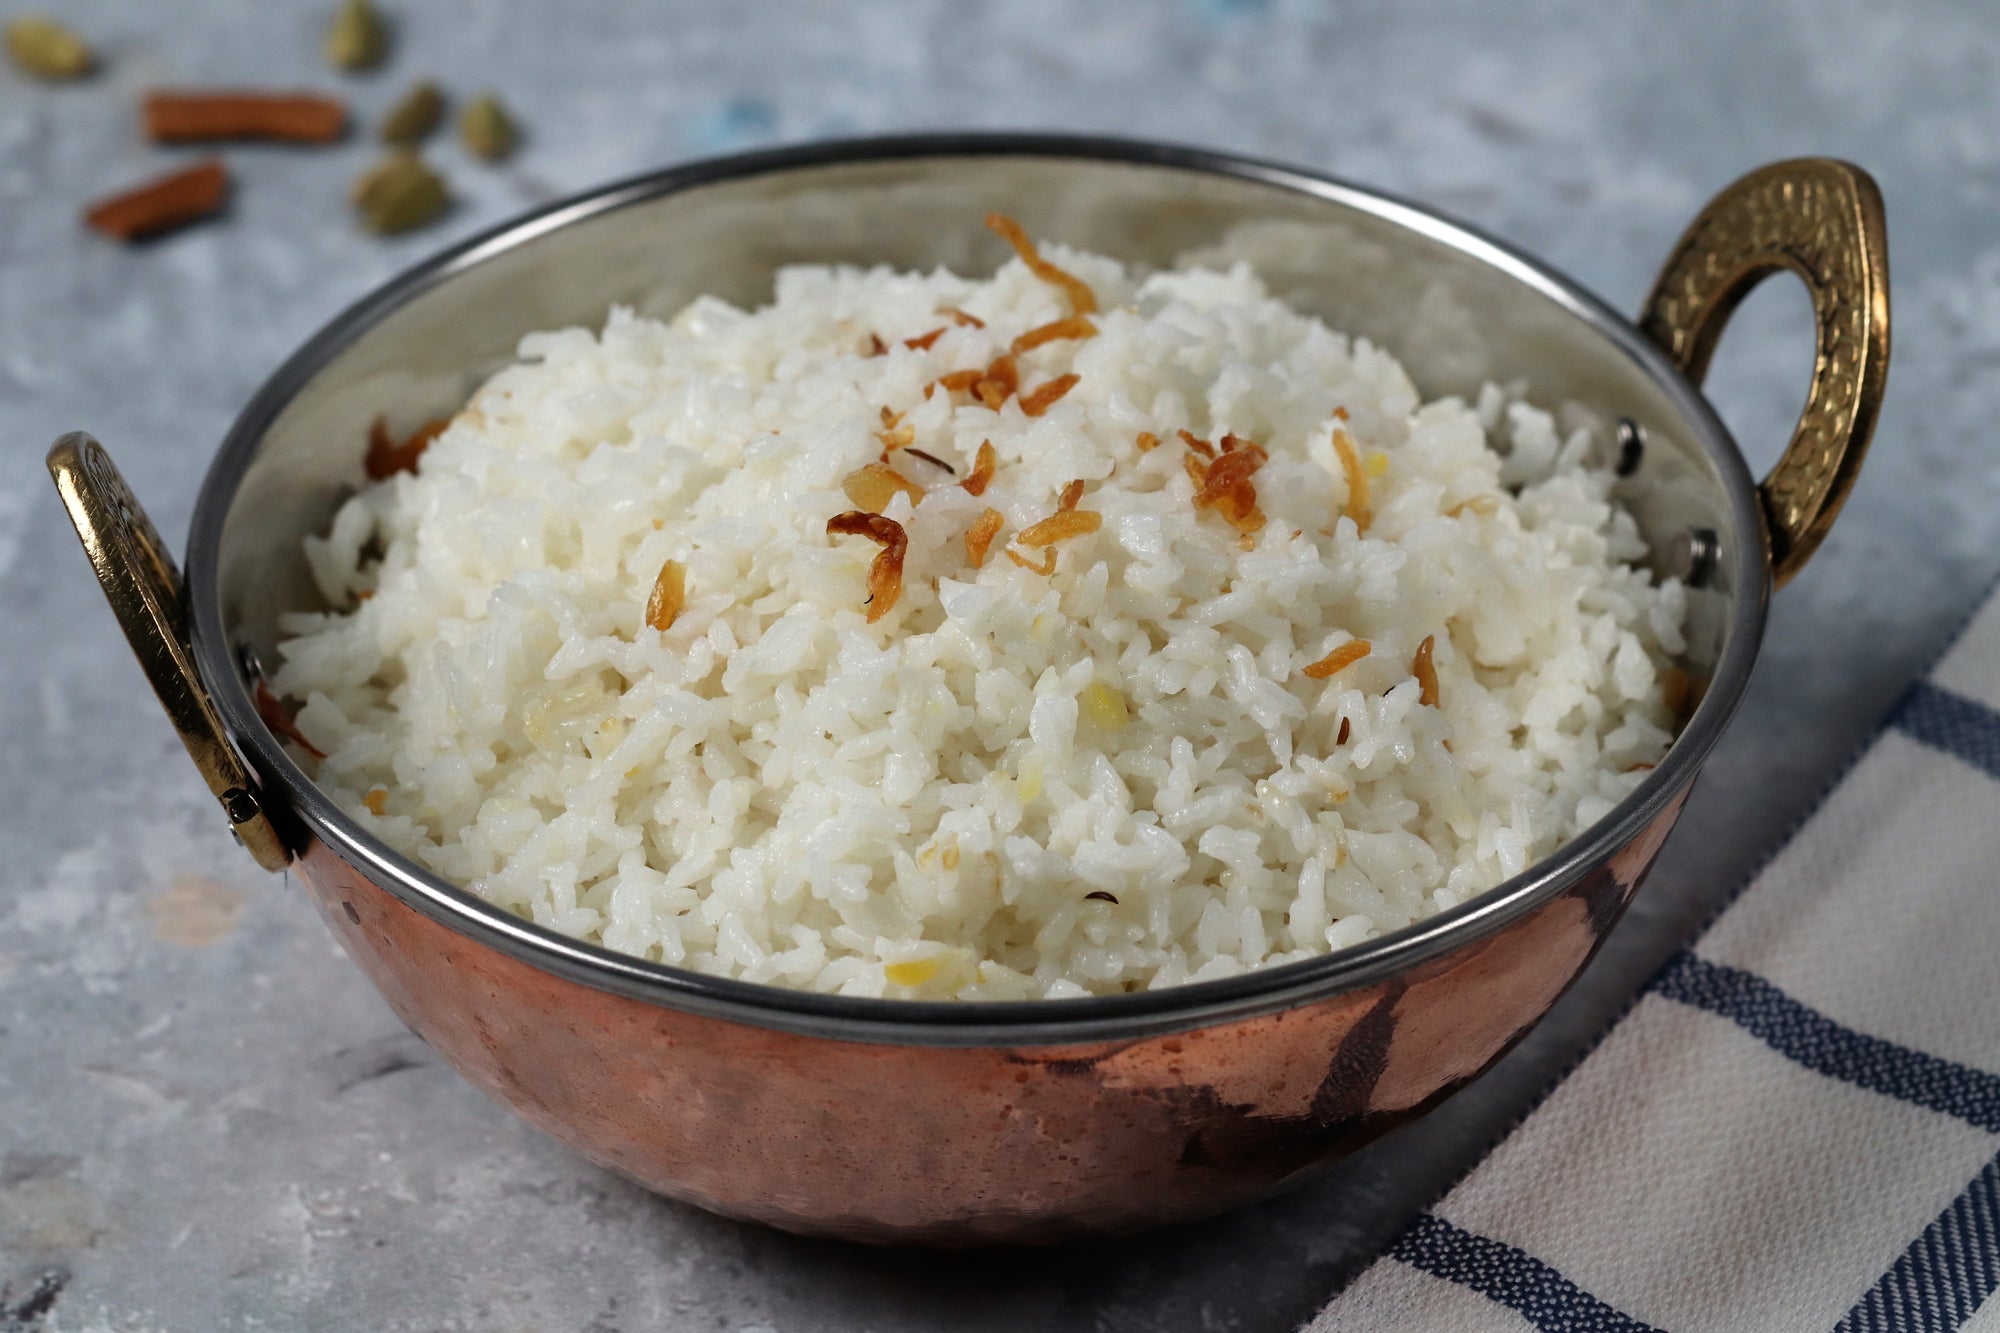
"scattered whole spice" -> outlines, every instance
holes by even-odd
[[[1093,290],[1079,278],[1044,259],[1033,242],[1015,220],[995,211],[987,216],[986,225],[1010,244],[1029,269],[1044,281],[1061,288],[1068,297],[1074,314],[1080,316],[1096,312],[1098,308]]]
[[[1004,521],[1003,516],[997,509],[985,508],[969,527],[964,538],[969,563],[976,569],[982,568],[987,554]]]
[[[351,197],[365,228],[379,235],[392,235],[420,228],[440,218],[451,202],[443,178],[412,152],[397,149],[356,181]]]
[[[518,144],[520,136],[518,127],[498,97],[490,93],[479,96],[466,105],[459,117],[459,132],[461,140],[468,152],[487,162],[498,162],[510,156]]]
[[[229,140],[270,140],[303,143],[328,143],[339,139],[345,132],[348,115],[343,101],[313,94],[227,91],[158,91],[147,94],[142,107],[146,134],[153,142],[166,143]]]
[[[1019,398],[1019,403],[1024,414],[1031,417],[1041,416],[1051,406],[1069,392],[1081,379],[1076,373],[1066,373],[1047,382]]]
[[[228,172],[219,160],[209,160],[155,179],[92,205],[85,214],[85,222],[93,229],[119,240],[130,241],[150,236],[213,214],[222,206],[231,187]]]
[[[451,419],[447,417],[430,420],[399,443],[389,433],[385,419],[378,416],[370,426],[368,448],[364,460],[364,467],[369,479],[379,481],[401,472],[416,472],[421,457],[430,443],[448,427]]]
[[[676,560],[669,559],[664,561],[650,592],[645,613],[645,623],[652,629],[663,632],[670,629],[686,602],[685,565]]]
[[[910,455],[941,469],[952,475],[956,476],[956,469],[949,463],[921,449],[913,447],[906,447],[904,451]]]
[[[1345,513],[1355,522],[1358,533],[1365,534],[1373,520],[1368,476],[1360,461],[1353,440],[1343,428],[1335,427],[1332,438],[1333,445],[1340,460],[1349,492]]]
[[[1010,351],[1018,355],[1053,341],[1069,339],[1086,339],[1095,335],[1098,329],[1088,318],[1078,315],[1043,324],[1027,331],[1015,338],[1010,345]]]
[[[1151,432],[1141,431],[1136,438],[1136,446],[1141,453],[1150,452],[1158,447],[1160,443],[1158,436]]]
[[[869,347],[864,355],[869,358],[886,355],[888,348],[879,335],[872,333],[869,336]]]
[[[1350,738],[1351,730],[1349,719],[1342,717],[1335,741],[1336,745],[1346,744]]]
[[[1086,900],[1102,901],[1115,905],[1119,905],[1119,899],[1109,891],[1095,890],[1083,895]]]
[[[338,69],[351,72],[371,69],[380,63],[387,54],[389,43],[388,25],[369,0],[345,0],[335,15],[325,35],[323,49],[328,61]]]
[[[1368,656],[1372,650],[1372,645],[1366,640],[1357,638],[1348,641],[1335,648],[1323,658],[1302,668],[1302,674],[1313,679],[1328,679],[1346,667]],[[1343,721],[1341,740],[1345,739],[1345,726]]]
[[[973,471],[959,484],[968,493],[976,497],[981,496],[997,471],[997,454],[989,440],[983,440],[976,454]]]
[[[828,535],[856,535],[866,537],[883,547],[871,564],[868,578],[867,621],[872,624],[888,614],[900,598],[904,560],[907,549],[907,534],[899,523],[872,513],[850,511],[835,516],[827,522]]]
[[[258,679],[253,694],[261,721],[280,739],[289,741],[316,759],[323,759],[327,756],[306,738],[277,696],[263,680]]]
[[[93,70],[95,62],[91,49],[79,36],[51,18],[38,14],[24,14],[8,22],[4,32],[4,45],[10,59],[25,72],[45,80],[60,81],[82,78]]]
[[[443,93],[434,82],[422,81],[415,85],[387,112],[380,128],[380,137],[386,144],[408,146],[420,143],[431,135],[442,120],[445,103]]]
[[[907,494],[913,507],[922,501],[924,494],[923,488],[883,463],[870,463],[846,476],[842,482],[842,490],[858,509],[871,514],[880,514],[898,492]]]
[[[1432,658],[1435,636],[1426,636],[1418,646],[1413,661],[1412,672],[1420,686],[1420,704],[1424,706],[1437,707],[1440,699],[1438,679]]]

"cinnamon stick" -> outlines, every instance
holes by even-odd
[[[254,139],[326,144],[340,138],[346,129],[346,105],[337,99],[310,94],[219,91],[162,91],[147,94],[144,103],[145,133],[155,142],[177,142]]]
[[[206,217],[221,208],[229,189],[229,175],[221,161],[212,159],[156,179],[96,203],[85,212],[85,224],[107,236],[126,241],[139,239]]]

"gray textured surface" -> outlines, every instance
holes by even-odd
[[[2000,566],[2000,496],[1991,426],[2000,356],[2000,18],[1988,4],[1783,3],[1647,9],[1592,2],[1283,4],[869,3],[848,9],[607,0],[404,6],[403,44],[389,73],[350,86],[362,109],[379,109],[413,75],[505,89],[531,127],[529,148],[505,171],[475,171],[447,151],[464,203],[439,230],[389,245],[357,236],[339,202],[368,149],[232,152],[241,188],[225,222],[135,250],[112,248],[76,227],[79,202],[160,165],[134,132],[134,93],[153,82],[334,82],[314,62],[321,6],[197,0],[157,7],[102,0],[60,6],[103,45],[108,73],[87,87],[44,90],[0,69],[0,992],[0,1329],[43,1287],[49,1328],[716,1329],[1289,1329],[1529,1102],[1642,977],[1781,836]],[[1429,201],[1537,251],[1629,311],[1680,228],[1712,190],[1758,162],[1809,151],[1847,155],[1877,172],[1890,206],[1898,327],[1892,391],[1867,477],[1814,566],[1778,599],[1758,680],[1657,874],[1606,953],[1549,1024],[1476,1090],[1327,1176],[1264,1207],[1142,1241],[1032,1257],[943,1259],[799,1241],[648,1198],[529,1131],[438,1065],[337,953],[304,901],[233,848],[118,638],[40,469],[56,433],[86,426],[107,442],[166,532],[183,532],[199,474],[233,412],[278,360],[340,306],[437,245],[547,196],[672,160],[773,140],[939,126],[1086,128],[1219,145],[1329,170]],[[1776,455],[1809,365],[1801,299],[1755,297],[1720,352],[1714,392],[1757,463]]]

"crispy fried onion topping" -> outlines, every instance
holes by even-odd
[[[949,392],[970,391],[985,377],[986,373],[984,369],[976,368],[949,372],[926,386],[924,397],[928,398],[935,389],[941,387]]]
[[[966,492],[976,497],[981,496],[994,477],[997,466],[997,455],[989,440],[984,440],[978,449],[973,470],[960,484]]]
[[[874,623],[890,612],[898,601],[902,590],[903,565],[908,543],[905,531],[899,523],[876,514],[860,511],[849,511],[832,517],[827,524],[828,535],[862,535],[883,547],[873,560],[868,575],[867,621]]]
[[[997,509],[987,508],[970,524],[964,539],[968,560],[975,569],[981,568],[993,542],[1003,524],[1003,516]]]
[[[1064,510],[1039,521],[1022,531],[1016,540],[1025,547],[1049,547],[1057,542],[1097,532],[1102,527],[1102,515],[1096,511]]]
[[[1074,315],[1046,323],[1028,330],[1015,338],[1010,345],[1010,352],[1019,355],[1053,341],[1089,339],[1098,332],[1096,325],[1083,315]]]
[[[426,423],[399,443],[389,433],[385,418],[378,416],[370,427],[367,451],[364,458],[364,468],[369,479],[378,481],[401,472],[416,472],[421,457],[430,443],[448,427],[451,419],[447,417],[435,419]]]
[[[995,358],[972,387],[973,395],[990,410],[998,411],[1008,397],[1015,394],[1019,387],[1018,369],[1012,354],[1003,354]]]
[[[1074,373],[1066,373],[1048,381],[1020,397],[1019,402],[1024,415],[1038,418],[1079,383],[1080,377]]]
[[[1029,561],[1010,547],[1004,550],[1009,559],[1018,566],[1046,577],[1054,574],[1057,563],[1057,553],[1053,548],[1045,549],[1043,561],[1039,564]]]
[[[1350,665],[1368,656],[1371,651],[1371,644],[1366,640],[1357,638],[1348,641],[1335,648],[1323,658],[1302,668],[1302,674],[1313,679],[1328,679]]]
[[[843,478],[842,490],[858,509],[875,514],[882,513],[897,492],[907,494],[913,507],[924,498],[923,488],[884,463],[870,463]]]
[[[1211,461],[1203,460],[1193,451],[1184,456],[1184,463],[1196,488],[1192,501],[1197,510],[1212,509],[1246,539],[1262,530],[1267,519],[1258,507],[1255,487],[1251,479],[1269,456],[1261,447],[1232,435],[1224,435],[1224,451]]]
[[[654,630],[665,631],[672,626],[686,602],[685,567],[680,561],[669,559],[664,562],[657,576],[649,596],[645,614],[645,623]]]
[[[1437,707],[1440,699],[1438,678],[1432,658],[1435,636],[1426,636],[1416,650],[1411,670],[1420,687],[1420,702],[1422,706]]]
[[[1081,316],[1097,312],[1098,306],[1093,290],[1079,278],[1044,259],[1039,253],[1034,243],[1016,221],[998,212],[988,214],[986,225],[1010,244],[1028,268],[1039,278],[1062,289],[1068,297],[1074,314]]]
[[[325,753],[312,744],[300,730],[278,697],[263,680],[258,679],[254,692],[255,702],[261,720],[278,737],[294,744],[315,758],[325,759]]]
[[[902,414],[884,406],[880,410],[883,429],[875,433],[877,440],[882,444],[885,457],[890,452],[899,448],[905,448],[914,443],[916,432],[914,424],[905,422]]]
[[[1349,492],[1346,513],[1355,523],[1358,532],[1365,535],[1372,521],[1372,513],[1369,480],[1352,438],[1344,428],[1336,426],[1333,431],[1332,442],[1340,461]]]

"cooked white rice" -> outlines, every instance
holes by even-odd
[[[1569,430],[1505,389],[1425,404],[1396,360],[1272,299],[1249,270],[1133,274],[1111,259],[1054,249],[1099,295],[1096,337],[1050,343],[1020,357],[1024,391],[1072,370],[1080,382],[1040,418],[925,386],[947,372],[986,365],[1020,332],[1070,313],[1062,293],[1013,260],[989,280],[817,266],[784,269],[772,304],[752,312],[702,298],[665,323],[614,310],[601,336],[581,328],[529,335],[409,473],[357,493],[306,553],[333,613],[288,616],[277,685],[320,750],[319,781],[365,828],[443,877],[556,931],[698,971],[845,995],[993,999],[1113,993],[1218,978],[1351,945],[1461,902],[1526,868],[1608,812],[1671,740],[1661,679],[1682,644],[1683,589],[1634,565],[1645,552],[1586,421]],[[885,509],[910,535],[901,600],[874,625],[863,607],[874,543],[827,533],[847,475],[882,456],[883,407],[906,414],[918,447],[966,473],[984,439],[998,451],[998,475],[981,498],[907,452],[891,461],[926,492]],[[1179,429],[1213,441],[1232,431],[1270,452],[1253,485],[1268,522],[1249,549],[1215,511],[1195,512]],[[1018,566],[1002,549],[1079,477],[1101,530],[1060,544],[1052,578]],[[1373,488],[1373,523],[1362,535],[1331,438],[1342,408]],[[667,559],[685,562],[687,604],[666,633],[644,624],[649,592]],[[982,569],[970,566],[963,534],[989,504],[1006,523]],[[1325,681],[1301,672],[1353,636],[1371,653]],[[1432,636],[1440,702],[1422,705],[1412,658]],[[902,343],[945,326],[928,350]]]

